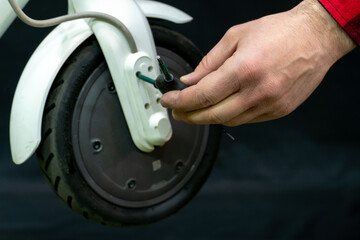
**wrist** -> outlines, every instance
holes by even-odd
[[[355,43],[336,21],[333,18],[321,4],[318,0],[304,0],[297,6],[291,10],[295,14],[304,18],[306,23],[311,30],[314,36],[320,43],[327,52],[334,62],[341,58],[356,47]]]

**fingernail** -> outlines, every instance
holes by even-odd
[[[194,74],[194,72],[193,72],[191,73],[190,73],[181,77],[180,80],[184,83],[186,84],[189,80],[190,82],[190,80]]]

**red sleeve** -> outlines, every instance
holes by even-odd
[[[327,10],[339,24],[360,47],[360,0],[318,0]]]

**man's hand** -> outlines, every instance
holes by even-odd
[[[304,102],[320,83],[331,66],[340,58],[354,48],[355,44],[316,0],[305,0],[292,10],[274,15],[267,16],[257,20],[232,27],[215,47],[204,58],[194,72],[181,78],[184,83],[191,86],[182,91],[173,91],[165,94],[161,100],[163,107],[172,108],[174,118],[193,124],[223,124],[229,126],[265,121],[275,119],[287,115]]]

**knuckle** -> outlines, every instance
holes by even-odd
[[[220,124],[224,122],[224,121],[221,115],[217,112],[213,111],[209,111],[208,114],[208,119],[209,123],[214,124]]]
[[[212,97],[207,94],[203,92],[198,92],[197,90],[196,95],[196,100],[199,106],[200,105],[202,107],[206,107],[214,104],[214,99],[213,101]]]
[[[241,85],[241,81],[238,79],[234,79],[234,80],[229,83],[231,84],[229,84],[231,88],[235,94],[238,93],[242,86]]]
[[[275,81],[267,80],[268,81],[265,85],[262,90],[263,92],[263,98],[264,100],[272,102],[278,100],[282,95],[282,85],[279,81]]]
[[[176,112],[180,117],[180,113],[185,111],[186,109],[186,105],[184,105],[185,98],[186,97],[179,92],[181,91],[177,91],[173,93],[174,97],[173,96],[172,101],[170,107],[171,108],[174,110],[176,110]]]
[[[259,57],[255,56],[250,56],[250,57],[246,59],[246,61],[242,63],[238,69],[238,73],[239,75],[243,75],[245,80],[249,81],[260,80],[265,78],[266,72],[266,68]]]
[[[179,93],[167,93],[162,96],[161,101],[162,105],[170,108],[175,109],[178,107],[180,101],[179,100]]]
[[[206,70],[210,70],[211,62],[211,60],[209,56],[207,55],[205,55],[201,61],[199,65],[200,65],[200,67]]]
[[[230,27],[225,34],[225,37],[230,37],[230,38],[234,36],[237,36],[239,33],[241,28],[240,25],[236,25],[231,27]]]
[[[275,106],[275,116],[279,118],[282,117],[289,115],[292,111],[293,109],[289,101],[281,100],[280,101],[279,100]]]

